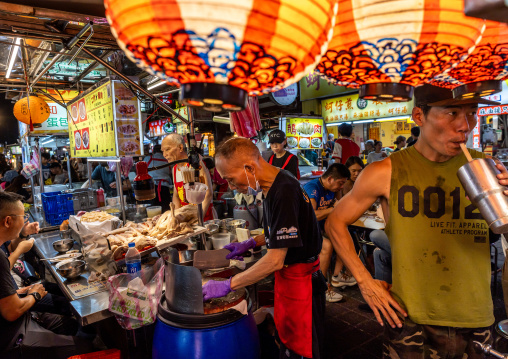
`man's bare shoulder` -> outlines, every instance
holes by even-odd
[[[391,161],[389,157],[383,160],[371,163],[362,171],[353,188],[353,192],[356,189],[357,194],[360,195],[366,191],[381,196],[388,198],[391,180]]]

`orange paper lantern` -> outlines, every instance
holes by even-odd
[[[502,90],[501,81],[508,78],[508,25],[502,23],[491,21],[487,21],[485,30],[481,40],[472,53],[463,61],[456,66],[435,77],[431,83],[433,85],[453,89],[454,96],[458,98],[463,97],[486,96]]]
[[[30,131],[33,131],[34,126],[38,127],[45,121],[49,118],[50,114],[50,109],[46,102],[42,99],[36,96],[28,96],[30,97],[25,97],[19,100],[15,103],[13,111],[15,116],[17,120],[30,126]]]
[[[181,84],[180,99],[183,104],[202,107],[211,111],[230,110],[240,110],[245,107],[247,95],[257,95],[277,90],[296,82],[312,70],[325,52],[332,33],[337,4],[337,0],[221,0],[214,1],[154,0],[105,0],[106,14],[113,33],[127,56],[145,70],[169,82]]]
[[[412,98],[414,87],[423,84],[465,58],[481,36],[484,26],[484,20],[467,17],[463,14],[463,0],[390,0],[386,1],[370,0],[339,0],[339,12],[337,16],[333,37],[327,52],[317,68],[321,74],[341,85],[360,88],[360,97],[366,99],[389,101],[406,101]]]

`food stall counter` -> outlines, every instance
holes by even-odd
[[[46,268],[50,271],[59,287],[70,302],[82,325],[90,324],[112,316],[108,309],[108,292],[106,286],[101,282],[95,282],[90,287],[88,284],[89,271],[83,272],[80,277],[72,280],[68,280],[58,274],[54,265],[48,261],[44,261]],[[35,240],[34,245],[36,252],[41,259],[46,259],[55,257],[59,253],[54,250],[52,243],[60,238],[60,231],[53,231],[51,232],[37,234],[32,236]],[[78,244],[75,242],[73,249],[80,249]]]

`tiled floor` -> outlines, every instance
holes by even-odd
[[[381,358],[382,346],[383,329],[377,322],[373,313],[366,312],[359,309],[359,305],[365,303],[357,286],[353,286],[338,291],[344,295],[344,301],[336,303],[327,303],[325,327],[326,332],[325,339],[325,350],[324,359],[370,359]],[[500,320],[506,319],[501,284],[501,274],[499,272],[497,289],[494,295],[494,303],[496,323]],[[498,267],[502,268],[504,257],[499,249]],[[504,345],[500,350],[507,350],[508,344],[502,342],[498,345]]]

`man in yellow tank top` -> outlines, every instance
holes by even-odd
[[[393,154],[385,160],[368,165],[357,180],[352,191],[344,197],[326,222],[326,231],[331,237],[334,247],[356,279],[363,295],[381,325],[386,323],[384,353],[384,358],[482,358],[474,350],[472,342],[476,340],[485,343],[491,340],[490,328],[494,321],[492,300],[490,292],[490,252],[487,225],[477,210],[468,199],[456,175],[457,170],[467,161],[459,145],[466,142],[477,121],[476,112],[479,103],[493,103],[480,98],[454,99],[450,90],[426,85],[415,89],[415,106],[411,115],[421,130],[419,139],[413,147]],[[392,249],[393,286],[373,279],[356,254],[347,226],[355,221],[380,197],[387,224],[386,230]],[[502,164],[497,164],[502,173],[498,177],[501,185],[508,185],[508,173]],[[482,153],[470,150],[472,157],[485,157]]]

